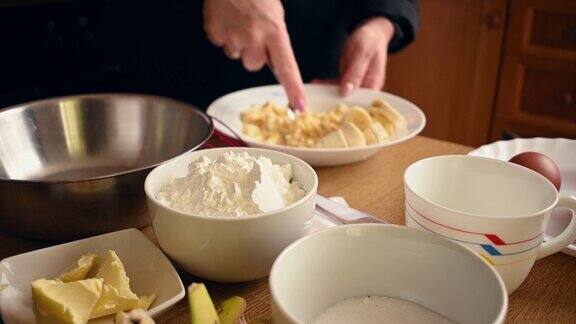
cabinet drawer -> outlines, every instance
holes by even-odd
[[[576,122],[576,70],[564,71],[538,69],[534,67],[527,67],[524,71],[524,79],[519,109],[523,112],[560,119],[564,121],[569,121]]]
[[[531,32],[530,33],[530,44],[550,48],[562,49],[567,50],[576,51],[576,13],[563,13],[534,8]]]
[[[576,131],[568,131],[549,125],[526,123],[504,120],[498,117],[494,122],[491,135],[491,141],[494,141],[516,137],[528,138],[537,137],[547,137],[554,138],[559,137],[572,139],[576,139]]]

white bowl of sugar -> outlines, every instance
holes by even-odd
[[[299,240],[285,249],[276,260],[270,273],[270,286],[275,323],[349,324],[392,323],[503,323],[507,312],[508,298],[503,281],[491,266],[474,252],[453,242],[424,231],[395,225],[369,224],[360,224],[337,227],[322,231]]]

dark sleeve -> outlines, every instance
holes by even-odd
[[[395,28],[395,33],[390,43],[389,48],[389,52],[397,52],[413,41],[417,32],[419,23],[418,10],[418,0],[355,0],[353,6],[351,17],[351,22],[350,31],[354,30],[357,26],[367,19],[378,16],[383,16],[389,19],[393,24]]]

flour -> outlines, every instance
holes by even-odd
[[[157,196],[160,201],[181,212],[200,216],[235,217],[259,214],[279,209],[289,205],[303,197],[305,193],[300,184],[293,179],[293,168],[291,164],[278,165],[273,163],[269,158],[252,156],[245,152],[236,153],[231,151],[222,154],[213,160],[207,157],[203,157],[191,162],[188,166],[188,173],[185,177],[177,178],[161,189]]]
[[[396,298],[376,296],[350,298],[339,302],[327,308],[322,314],[312,321],[312,324],[361,324],[393,323],[397,324],[406,323],[414,324],[418,323],[435,324],[445,324],[456,323],[439,314],[415,303]]]

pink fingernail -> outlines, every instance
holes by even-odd
[[[304,112],[305,110],[305,103],[304,99],[300,98],[296,101],[295,106],[295,108],[299,111]]]
[[[347,96],[351,94],[354,90],[355,85],[351,82],[346,82],[342,90],[342,94],[343,96]]]
[[[296,103],[296,104],[295,108],[300,111],[302,112],[305,111],[306,106],[303,98],[299,98]]]

